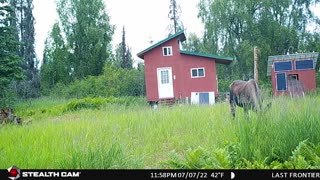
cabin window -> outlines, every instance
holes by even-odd
[[[167,47],[163,47],[163,56],[172,56],[173,55],[172,48],[173,47],[169,46]]]
[[[313,60],[296,60],[295,63],[296,67],[295,65],[296,70],[303,70],[314,69],[314,65]]]
[[[205,69],[203,68],[192,68],[191,71],[191,77],[194,78],[205,77]]]

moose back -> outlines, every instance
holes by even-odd
[[[251,79],[247,81],[240,80],[236,80],[234,81],[230,84],[229,99],[229,103],[232,116],[235,117],[236,110],[236,106],[242,107],[244,110],[245,114],[247,114],[249,110],[253,110],[255,112],[260,112],[262,109],[262,99],[260,90],[255,80]]]

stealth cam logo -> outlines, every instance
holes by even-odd
[[[14,180],[18,179],[20,176],[21,172],[19,168],[15,166],[11,166],[13,167],[8,168],[9,175],[9,179]]]

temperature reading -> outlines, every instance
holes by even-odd
[[[212,178],[220,178],[224,177],[224,173],[222,172],[212,172],[211,175]]]

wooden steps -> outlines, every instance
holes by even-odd
[[[175,104],[175,98],[168,98],[166,99],[160,99],[158,103],[160,106],[167,106],[171,107],[172,106]]]

